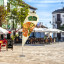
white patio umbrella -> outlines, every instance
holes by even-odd
[[[5,34],[9,33],[5,28],[4,30],[1,26],[0,29],[0,34]]]
[[[34,30],[32,31],[39,32],[46,32],[44,31],[48,28],[34,28]]]
[[[33,32],[46,32],[44,31],[48,28],[35,28],[34,27]],[[22,32],[22,29],[19,29],[18,32]]]
[[[63,30],[56,29],[48,28],[50,29],[46,29],[45,32],[48,32],[48,36],[50,37],[50,33],[61,33],[62,31]]]
[[[56,29],[49,28],[51,29],[43,28],[35,28],[34,27],[33,32],[49,32],[54,33],[58,33],[62,32],[62,30]],[[17,30],[20,32],[22,32],[22,29]]]
[[[62,32],[62,30],[56,29],[55,29],[49,28],[51,29],[47,29],[44,31],[54,33],[58,33]]]
[[[64,31],[61,32],[64,33]]]
[[[44,31],[48,28],[34,28],[33,32],[42,32],[46,32]],[[41,37],[41,33],[40,33],[40,37]]]

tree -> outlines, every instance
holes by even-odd
[[[64,30],[64,24],[58,29],[63,30]]]
[[[23,4],[23,1],[21,0],[9,0],[10,5],[11,3],[12,8],[10,10],[11,14],[9,18],[14,20],[12,21],[13,23],[13,28],[14,28],[15,23],[17,27],[17,23],[21,23],[21,26],[23,26],[23,23],[28,14],[29,10],[27,9],[29,8],[27,4]],[[9,9],[9,8],[8,7],[8,9]]]
[[[18,20],[19,22],[17,14],[17,10],[18,9],[14,8],[7,17],[10,21],[11,19],[12,25],[13,30],[15,27],[14,27],[16,23],[17,26]]]
[[[6,21],[6,17],[7,13],[6,9],[2,6],[0,6],[0,27],[2,27],[2,23]]]

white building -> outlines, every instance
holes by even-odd
[[[53,28],[55,28],[59,29],[64,23],[64,6],[62,9],[58,9],[52,12],[52,18],[53,24]],[[56,33],[58,34],[53,34],[53,37],[58,37],[59,41],[60,39],[64,40],[64,33]]]
[[[38,18],[36,12],[37,8],[31,6],[27,4],[29,6],[29,14],[32,16],[34,16]],[[10,5],[8,1],[10,0],[1,0],[3,1],[0,0],[1,5],[8,6],[11,8],[7,10],[9,11],[11,11],[9,10],[14,8],[14,6]],[[11,26],[13,26],[11,22],[13,20],[9,20],[8,24],[9,23],[10,24],[6,26],[9,27],[7,26],[11,27],[9,29],[13,27]],[[22,25],[17,24],[18,28],[17,26],[17,29],[22,27],[20,26]],[[23,0],[23,4],[26,4],[24,1]],[[20,10],[20,7],[19,8]],[[28,20],[29,20],[29,19],[28,18]],[[14,23],[15,23],[15,22],[14,21]]]

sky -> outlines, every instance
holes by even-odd
[[[50,20],[52,23],[52,12],[63,7],[64,5],[64,0],[23,0],[24,2],[36,8],[37,8],[36,12],[39,17],[39,22],[43,22],[43,26],[44,25],[49,28],[52,28],[52,24],[50,24]],[[6,5],[7,0],[4,0],[4,1]],[[63,4],[60,3],[63,2]]]
[[[51,26],[50,21],[52,22],[52,12],[63,7],[64,5],[64,0],[23,0],[24,2],[36,8],[37,8],[36,13],[38,14],[39,18],[39,22],[43,22],[43,26],[44,25],[49,28],[52,28],[52,24]],[[63,4],[60,3],[63,2]]]

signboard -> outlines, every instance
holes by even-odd
[[[10,48],[13,50],[13,42],[10,38],[8,41],[7,39],[7,49]]]
[[[39,19],[37,15],[38,14],[32,13],[30,13],[26,18],[23,24],[23,28],[22,33],[23,31],[22,38],[22,47],[23,47],[30,35],[33,30],[37,24],[37,23]]]
[[[28,19],[30,21],[37,21],[37,17],[35,16],[29,16]]]

